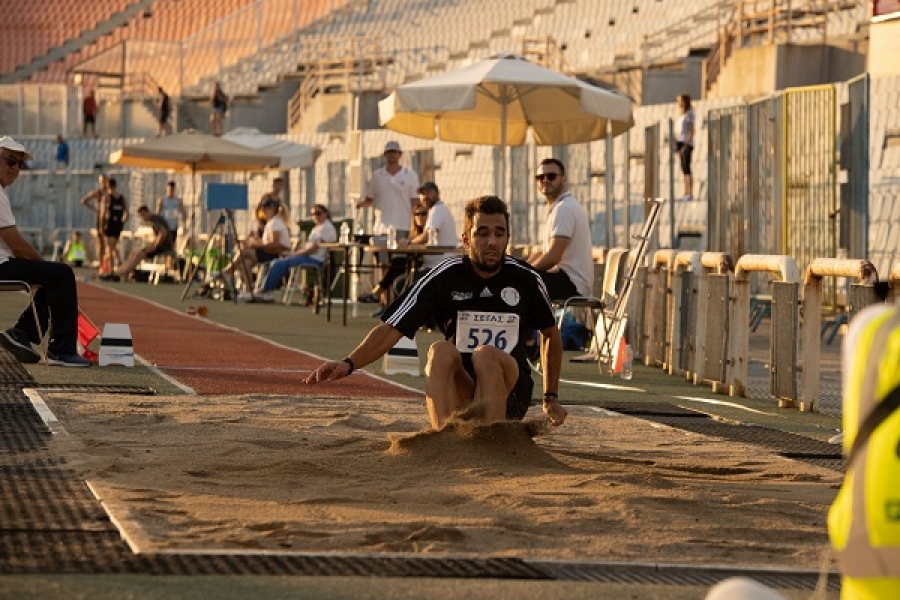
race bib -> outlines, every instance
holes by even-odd
[[[456,347],[462,353],[471,353],[479,346],[489,345],[510,354],[518,342],[520,316],[516,314],[505,313],[470,311],[458,311],[456,334]]]

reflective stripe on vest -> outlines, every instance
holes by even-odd
[[[900,412],[890,415],[864,444],[858,457],[848,469],[844,484],[829,514],[829,533],[840,558],[843,576],[856,579],[897,579],[900,586],[900,453]],[[860,424],[882,398],[900,384],[900,307],[881,307],[864,310],[851,327],[845,340],[844,361],[844,450],[848,451],[854,440]]]

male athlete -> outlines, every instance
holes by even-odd
[[[562,354],[561,340],[544,284],[538,273],[526,263],[506,255],[509,238],[509,214],[506,204],[497,196],[484,196],[467,202],[462,239],[466,254],[443,260],[389,306],[381,321],[345,359],[324,363],[304,381],[308,384],[338,380],[383,356],[403,335],[411,339],[431,315],[446,338],[430,346],[427,359],[425,392],[432,427],[439,430],[454,412],[466,409],[472,416],[485,423],[524,418],[530,403],[533,386],[524,346],[525,336],[536,328],[540,331],[543,372],[543,409],[552,425],[562,425],[568,415],[557,396]]]

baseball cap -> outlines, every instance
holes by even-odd
[[[418,193],[423,193],[430,190],[439,191],[438,187],[433,181],[428,181],[421,185],[418,189]]]
[[[402,152],[400,145],[397,141],[388,141],[384,148],[384,152],[395,151]]]
[[[0,148],[4,148],[10,151],[15,152],[23,153],[26,159],[33,160],[33,156],[21,144],[17,142],[11,137],[7,136],[0,137]]]

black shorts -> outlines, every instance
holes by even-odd
[[[519,369],[519,377],[513,389],[507,398],[506,415],[507,420],[523,420],[530,406],[534,385],[529,369],[517,362]],[[471,354],[462,354],[463,367],[473,380],[476,379],[472,363]]]
[[[146,258],[153,258],[160,255],[168,253],[173,249],[168,246],[164,245],[157,247],[151,247],[146,250]]]
[[[123,229],[122,225],[118,224],[117,225],[107,226],[103,228],[103,235],[108,238],[120,239],[121,234]]]
[[[279,255],[274,255],[260,248],[256,248],[255,250],[257,262],[260,263],[266,263],[279,258]]]
[[[95,124],[95,116],[89,115],[85,115],[84,118],[84,123],[87,124]]]
[[[693,150],[693,146],[684,144],[683,142],[676,142],[676,149],[679,154],[681,170],[684,175],[691,175],[691,159]]]

